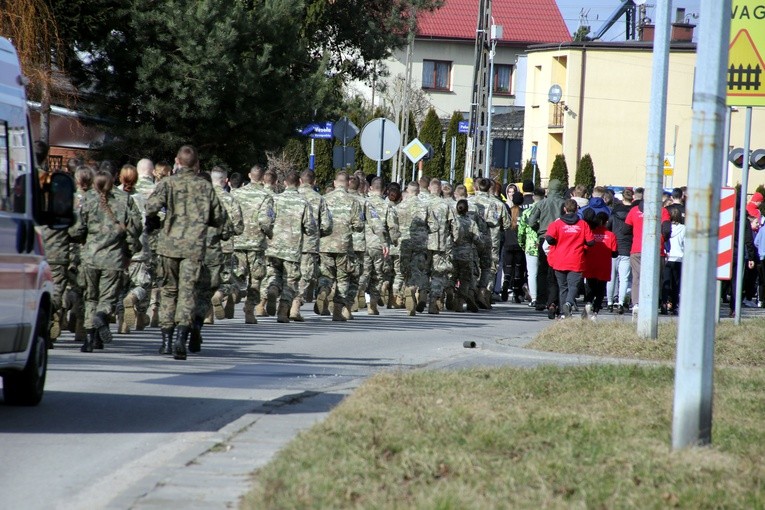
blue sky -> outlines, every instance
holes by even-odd
[[[617,7],[621,4],[621,0],[556,0],[565,22],[573,33],[579,25],[580,14],[584,9],[593,32],[598,30]],[[700,0],[673,0],[673,12],[678,8],[686,8],[686,15],[693,13],[700,14]],[[603,41],[624,40],[625,25],[622,17],[602,39]],[[647,16],[655,20],[655,6],[660,0],[648,0]],[[698,24],[700,20],[696,19],[694,23]]]

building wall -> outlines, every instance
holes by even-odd
[[[544,184],[558,150],[566,156],[572,184],[577,160],[587,153],[592,156],[598,185],[644,186],[645,178],[652,55],[649,49],[604,49],[588,47],[584,52],[579,48],[564,48],[530,52],[528,57],[527,98],[524,141],[524,160],[531,158],[531,145],[538,144],[538,160]],[[670,58],[665,153],[672,153],[676,143],[674,177],[665,178],[665,186],[687,186],[692,124],[692,94],[696,54],[691,51],[672,51]],[[554,106],[547,99],[549,87],[554,83],[560,84],[563,90],[562,103],[569,109],[563,112],[562,128],[550,127]],[[752,148],[765,147],[765,110],[754,110]],[[731,146],[743,146],[744,115],[742,109],[733,116]],[[753,171],[750,175],[750,191],[765,182],[765,176]],[[741,171],[731,165],[731,184],[741,181]]]

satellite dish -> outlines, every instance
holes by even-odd
[[[562,88],[557,84],[555,84],[550,87],[548,94],[548,100],[550,103],[557,104],[561,101],[562,95]]]

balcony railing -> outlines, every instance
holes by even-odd
[[[558,103],[553,105],[553,108],[550,110],[551,114],[549,125],[548,128],[562,128],[563,124],[565,111],[563,103]]]

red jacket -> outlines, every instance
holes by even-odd
[[[565,215],[551,223],[546,233],[546,238],[552,247],[548,257],[548,263],[554,270],[582,272],[585,266],[584,261],[585,247],[594,243],[593,234],[588,224],[583,220],[578,219],[575,213],[571,215]]]
[[[583,274],[584,278],[591,278],[603,281],[610,281],[611,277],[611,268],[613,255],[617,250],[617,241],[614,233],[606,229],[605,225],[594,229],[593,234],[595,242],[592,246],[587,249],[585,255],[585,268]]]

